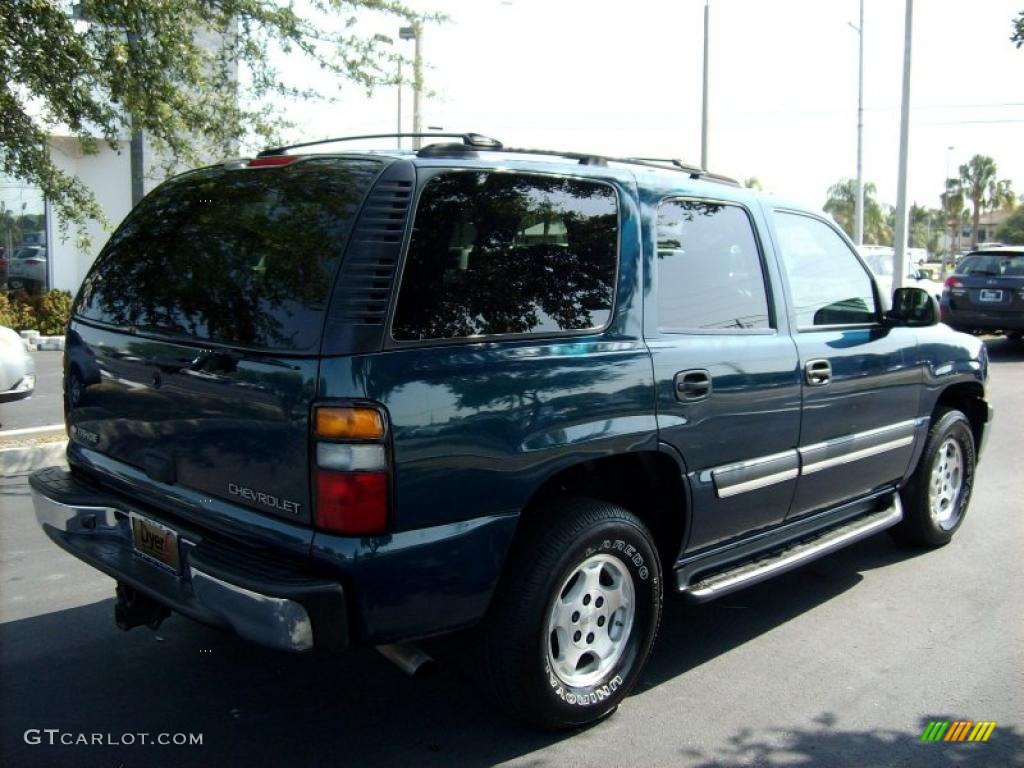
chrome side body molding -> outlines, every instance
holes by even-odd
[[[871,457],[911,445],[921,418],[906,421],[805,446],[792,450],[714,468],[702,476],[713,480],[718,498],[726,498],[791,480],[800,475],[806,475]]]

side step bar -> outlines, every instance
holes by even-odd
[[[828,530],[813,538],[799,542],[787,548],[755,560],[743,561],[729,568],[705,576],[695,583],[681,586],[679,591],[692,602],[700,603],[712,600],[800,566],[879,532],[900,522],[904,518],[899,493],[894,493],[890,506]]]

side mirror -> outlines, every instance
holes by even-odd
[[[925,289],[914,287],[903,287],[895,290],[893,294],[892,310],[887,313],[887,318],[891,325],[914,327],[920,327],[936,325],[940,322],[940,312],[938,300]]]

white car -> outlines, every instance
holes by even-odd
[[[17,284],[24,288],[37,290],[45,285],[47,277],[47,265],[46,250],[45,246],[32,245],[16,247],[8,267],[8,281],[12,284]]]
[[[20,336],[11,329],[0,326],[0,404],[26,398],[33,394],[35,382],[35,364]]]
[[[882,294],[891,297],[894,254],[893,249],[883,249],[874,247],[869,250],[865,248],[861,252],[862,257],[875,276]],[[926,273],[914,266],[908,266],[903,281],[903,287],[917,287],[926,290],[940,301],[943,290],[943,283],[932,280]]]

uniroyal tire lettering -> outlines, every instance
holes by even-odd
[[[611,696],[623,683],[621,676],[616,675],[605,684],[589,692],[578,694],[566,691],[548,667],[549,683],[555,695],[570,705],[587,706],[599,703]]]

